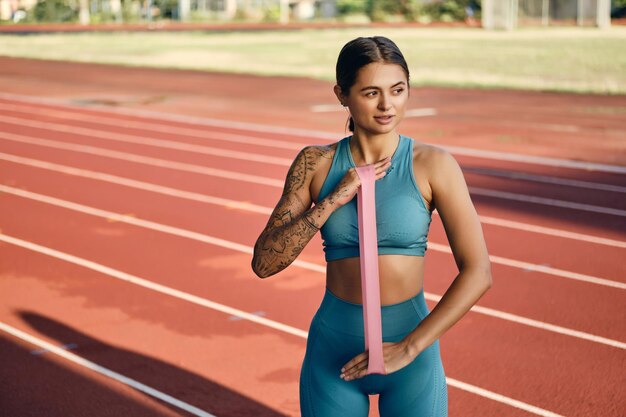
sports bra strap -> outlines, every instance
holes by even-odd
[[[378,260],[378,245],[376,223],[375,186],[375,166],[371,164],[355,168],[361,182],[357,195],[361,279],[364,322],[365,350],[369,349],[367,374],[386,374],[384,363],[382,344],[382,329],[380,291]]]

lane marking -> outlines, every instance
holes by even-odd
[[[587,171],[594,171],[621,174],[626,174],[626,166],[568,160],[549,157],[536,156],[485,150],[478,150],[462,147],[437,144],[441,147],[453,154],[496,160],[533,164],[560,168],[575,169]]]
[[[515,408],[518,408],[531,413],[545,417],[563,417],[563,416],[535,406],[503,396],[502,395],[473,386],[467,384],[461,381],[455,380],[454,383],[449,384],[455,387],[475,394],[476,395],[483,396],[492,400],[506,404]],[[449,377],[445,379],[449,382]]]
[[[341,133],[326,132],[309,129],[292,128],[243,122],[235,120],[226,120],[194,116],[178,115],[154,111],[136,109],[112,108],[99,104],[88,107],[88,112],[97,112],[107,114],[115,114],[133,117],[142,117],[150,119],[157,123],[164,120],[204,126],[219,127],[231,129],[239,129],[264,133],[274,133],[322,139],[327,139],[334,142]],[[622,174],[626,174],[626,167],[615,165],[577,161],[546,157],[542,157],[495,151],[491,151],[438,144],[441,147],[454,154],[464,155],[490,159],[512,161],[572,169],[579,169],[587,171],[613,172]],[[84,107],[69,104],[65,101],[46,98],[37,98],[7,93],[0,93],[0,99],[40,105],[44,104],[64,108],[73,111],[80,110],[85,111]]]
[[[87,170],[20,156],[0,152],[0,160],[2,160],[70,175],[87,178],[157,193],[184,199],[222,206],[231,209],[238,209],[266,215],[270,215],[274,209],[252,203],[211,196],[204,194],[182,190],[96,171]],[[621,248],[626,248],[626,241],[622,241],[556,229],[492,217],[479,215],[480,223],[519,230],[526,232],[549,235],[568,239]],[[432,213],[438,215],[437,209]]]
[[[214,415],[182,401],[142,383],[111,370],[70,352],[9,325],[0,321],[0,330],[12,335],[15,337],[46,350],[65,359],[103,375],[151,396],[199,417],[215,417]]]
[[[135,128],[162,133],[192,136],[207,139],[274,147],[282,149],[300,150],[306,145],[302,143],[295,143],[291,141],[269,140],[248,136],[220,133],[211,137],[211,132],[185,128],[175,128],[168,126],[157,126],[148,123],[127,121],[104,117],[94,116],[85,117],[81,115],[64,111],[34,111],[30,113],[43,114],[47,117],[51,116],[67,120],[92,121],[110,126]],[[147,136],[141,136],[115,133],[109,134],[105,131],[81,128],[83,130],[73,130],[71,125],[46,122],[36,122],[29,119],[18,118],[11,116],[0,116],[0,120],[19,125],[26,123],[30,126],[39,126],[53,130],[91,135],[107,140],[112,140],[180,150],[229,157],[246,160],[250,159],[259,162],[265,162],[258,159],[258,154],[239,152],[234,154],[224,153],[221,149],[196,145],[187,146],[185,142],[154,139]],[[484,168],[466,168],[462,171],[498,177],[575,187],[626,193],[626,188],[610,184],[599,183],[584,181],[519,172],[510,172]],[[271,160],[275,165],[291,166],[291,159],[277,158]],[[5,108],[9,110],[27,112],[15,108],[20,106],[0,104],[0,109]]]
[[[344,111],[344,107],[339,104],[320,104],[318,105],[313,105],[309,107],[310,111],[313,112],[339,112]]]
[[[474,305],[471,310],[494,317],[507,320],[512,317],[516,318],[515,322],[542,329],[620,348],[626,349],[626,343],[621,342],[606,338],[531,319],[525,317],[490,309],[484,307],[480,310]],[[203,242],[252,255],[254,251],[252,247],[214,238],[206,235],[170,226],[165,226],[161,224],[132,217],[120,217],[120,221],[137,226]],[[109,217],[112,212],[92,208],[74,203],[65,202],[56,198],[48,197],[22,190],[10,189],[10,193],[39,201],[56,205],[99,217]],[[309,270],[326,274],[326,268],[321,265],[296,259],[290,264]],[[442,296],[430,293],[424,293],[427,300],[438,301]],[[441,250],[447,248],[443,245],[433,244],[435,250]],[[0,186],[0,192],[11,187]],[[0,234],[0,241],[6,235]],[[451,253],[450,249],[442,251]]]
[[[14,104],[10,105],[0,103],[0,109],[4,109],[8,110],[59,118],[63,120],[72,120],[82,122],[94,123],[107,126],[122,127],[160,133],[167,133],[178,136],[186,136],[199,138],[204,140],[228,142],[262,146],[280,149],[291,149],[298,150],[305,146],[307,143],[273,139],[269,139],[247,135],[236,134],[224,132],[217,132],[205,129],[158,124],[153,121],[149,122],[143,122],[103,116],[89,115],[74,112],[28,107]],[[28,119],[27,124],[33,119]]]
[[[468,167],[464,167],[462,171],[482,175],[511,179],[543,183],[555,185],[563,185],[576,188],[582,188],[612,192],[622,193],[626,193],[626,187],[617,185],[586,181],[577,180],[566,178],[541,175],[515,171],[504,171],[496,169]]]
[[[248,246],[184,229],[153,222],[130,216],[95,208],[61,199],[8,186],[0,185],[0,191],[21,197],[96,216],[108,219],[114,218],[118,221],[191,238],[211,244],[252,254],[254,249]],[[560,269],[493,255],[488,256],[492,263],[504,265],[515,268],[540,272],[545,274],[583,282],[621,289],[626,289],[626,283]],[[431,242],[427,243],[429,249],[444,253],[453,254],[450,246]],[[292,264],[299,264],[316,265],[316,269],[325,272],[325,267],[296,259]]]
[[[84,128],[47,122],[42,122],[22,119],[0,115],[0,122],[21,126],[25,124],[29,127],[79,135],[110,141],[114,141],[175,150],[191,152],[199,154],[236,159],[283,166],[290,166],[292,162],[292,158],[285,158],[275,157],[268,155],[224,149],[220,148],[161,139],[146,138],[146,137],[106,131],[88,128]],[[74,142],[60,142],[62,143],[75,144]]]
[[[423,117],[436,115],[439,113],[433,108],[416,108],[405,110],[404,118],[417,117]],[[309,107],[310,111],[315,113],[334,112],[340,112],[344,111],[344,107],[339,104],[321,104],[317,105],[313,105]]]
[[[241,174],[237,172],[211,168],[204,166],[179,162],[118,151],[93,146],[69,143],[4,132],[0,132],[0,139],[40,146],[72,151],[128,161],[166,168],[236,180],[251,182],[283,189],[284,185],[283,181],[256,175]],[[475,187],[467,187],[471,193],[508,200],[519,201],[575,210],[595,212],[609,215],[626,216],[626,210],[616,209],[566,201],[505,192]]]
[[[21,112],[27,112],[24,108],[28,109],[28,114],[21,125],[29,127],[31,119],[26,118],[35,113],[44,115],[48,117],[55,117],[65,121],[69,119],[81,122],[97,123],[107,126],[123,127],[146,130],[150,132],[165,133],[176,135],[192,136],[206,140],[213,140],[271,147],[273,148],[299,150],[307,144],[280,140],[259,138],[252,136],[237,135],[223,132],[216,134],[211,131],[164,125],[157,126],[153,123],[148,123],[98,116],[85,115],[74,112],[53,110],[43,111],[43,109],[16,105],[9,105],[0,103],[0,109]],[[511,171],[503,171],[495,169],[485,168],[464,167],[462,171],[484,175],[550,184],[563,185],[574,187],[613,192],[626,193],[626,188],[617,185],[586,181],[574,180],[565,178]],[[287,161],[286,166],[290,166],[290,161]],[[190,148],[188,152],[194,152]]]
[[[308,332],[268,319],[237,309],[161,285],[145,279],[113,269],[97,263],[49,248],[9,236],[4,234],[0,234],[0,240],[37,252],[70,262],[101,273],[168,295],[178,298],[227,314],[235,316],[291,334],[307,339]],[[557,416],[556,414],[502,395],[446,376],[446,382],[453,387],[515,407],[543,416]],[[69,353],[52,345],[46,344],[54,349],[54,353]],[[5,324],[0,322],[0,329],[4,329]]]
[[[100,156],[158,167],[165,168],[228,179],[229,180],[238,180],[253,183],[272,186],[282,189],[284,185],[283,181],[268,178],[255,175],[244,174],[232,171],[211,168],[204,166],[173,161],[101,148],[85,145],[72,144],[44,139],[38,139],[9,133],[0,131],[0,139],[2,139],[52,148],[66,150]]]
[[[414,109],[409,109],[405,111],[404,117],[406,118],[417,117],[421,117],[434,116],[438,114],[437,110],[434,108],[416,108]]]
[[[468,188],[471,194],[479,195],[501,199],[537,204],[554,207],[567,208],[567,209],[612,215],[622,217],[626,217],[626,210],[612,208],[568,201],[554,199],[535,196],[488,189],[470,186]]]
[[[61,349],[68,350],[77,348],[79,346],[75,343],[68,343],[70,344],[65,344],[61,346],[58,347]],[[44,354],[50,352],[49,350],[45,349],[37,349],[35,350],[31,350],[31,354],[35,355],[39,355]]]

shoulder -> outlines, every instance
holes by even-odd
[[[328,145],[307,145],[301,148],[294,158],[288,171],[284,192],[288,192],[303,187],[308,187],[314,179],[317,172],[323,167],[329,165],[333,158],[338,143],[333,143]]]
[[[335,152],[339,142],[335,142],[327,145],[309,145],[305,147],[302,151],[306,153],[307,157],[311,159],[311,161],[318,163],[322,163],[326,160],[332,160]]]
[[[449,151],[441,147],[434,145],[421,142],[414,140],[413,159],[414,166],[419,167],[425,174],[426,172],[429,181],[444,172],[457,169],[459,166],[457,161]]]

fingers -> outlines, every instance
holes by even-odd
[[[376,174],[376,178],[377,180],[383,178],[386,174],[386,172],[389,168],[391,164],[391,157],[386,157],[381,164],[376,166],[376,171],[375,169]]]
[[[352,380],[360,377],[366,374],[368,366],[368,361],[366,360],[353,367],[349,370],[341,374],[341,377],[346,381]]]
[[[366,352],[354,358],[343,367],[340,377],[346,381],[351,380],[357,378],[361,376],[367,372],[369,354]]]
[[[376,163],[375,165],[377,168],[390,162],[391,158],[392,157],[388,156],[384,158]]]

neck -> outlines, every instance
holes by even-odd
[[[349,142],[350,149],[352,153],[354,162],[358,166],[375,163],[388,156],[391,156],[396,150],[400,140],[399,135],[395,130],[384,134],[371,134],[355,131]]]

